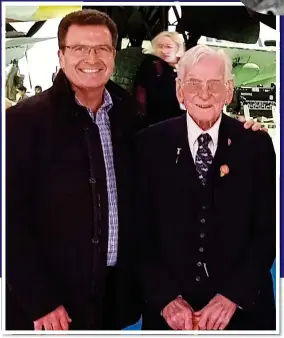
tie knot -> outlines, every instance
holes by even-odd
[[[211,136],[207,133],[203,134],[201,134],[198,138],[198,142],[199,146],[208,146],[208,145],[211,140]]]

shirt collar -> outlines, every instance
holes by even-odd
[[[189,114],[187,111],[187,124],[188,134],[189,144],[192,145],[196,142],[198,138],[201,134],[208,133],[211,137],[214,146],[217,146],[218,142],[218,138],[220,123],[221,123],[222,113],[221,113],[219,117],[212,127],[209,129],[205,131],[200,128],[195,122]]]
[[[109,111],[113,106],[113,102],[110,94],[106,88],[104,90],[104,94],[103,94],[104,96],[103,103],[99,110],[102,109],[106,111]]]
[[[110,94],[106,88],[105,87],[103,94],[103,102],[100,108],[99,108],[97,113],[101,113],[99,112],[104,111],[108,112],[113,106],[113,102]],[[78,105],[84,106],[79,100],[75,95],[75,99]],[[86,107],[88,111],[92,111],[90,109]]]

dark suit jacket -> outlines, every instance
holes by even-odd
[[[237,310],[227,329],[275,329],[275,310],[272,279],[270,269],[275,258],[276,210],[276,197],[275,156],[272,141],[268,134],[244,129],[242,123],[223,115],[219,131],[218,148],[209,172],[208,182],[205,188],[200,184],[188,142],[186,120],[185,115],[148,128],[138,135],[137,142],[137,221],[139,225],[137,234],[140,262],[139,269],[145,302],[143,328],[152,329],[163,329],[167,328],[159,312],[172,300],[181,295],[191,304],[195,311],[205,306],[216,293],[220,293],[244,309]],[[226,164],[229,168],[229,175],[220,177],[220,167]],[[177,162],[177,148],[182,148]]]
[[[105,167],[98,128],[92,121],[86,110],[75,103],[74,95],[64,74],[60,71],[51,88],[39,95],[25,100],[7,111],[6,122],[6,143],[7,159],[6,163],[7,209],[6,238],[6,272],[8,288],[6,298],[6,328],[12,330],[33,329],[33,321],[51,312],[58,306],[63,304],[72,320],[71,329],[100,329],[107,270],[108,224],[108,208]],[[135,105],[127,92],[110,81],[107,86],[113,101],[113,107],[109,112],[118,196],[119,240],[117,270],[117,299],[113,299],[113,307],[117,317],[117,327],[124,327],[135,322],[139,317],[138,305],[129,252],[130,232],[133,226],[132,207],[133,196],[132,175],[133,162],[132,153],[133,137],[139,127],[139,118],[136,113]],[[102,202],[98,203],[98,194]],[[97,217],[101,213],[101,220]]]

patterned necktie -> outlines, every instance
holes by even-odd
[[[200,179],[203,186],[206,184],[206,180],[210,165],[212,164],[213,157],[211,152],[208,146],[210,141],[211,141],[211,136],[207,133],[200,135],[197,140],[198,140],[198,148],[196,156],[196,162],[195,160],[196,169],[198,174],[198,178]]]

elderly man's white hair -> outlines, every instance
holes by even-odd
[[[186,70],[190,68],[204,57],[209,56],[215,56],[223,60],[224,64],[224,78],[226,82],[232,79],[232,60],[222,49],[216,50],[206,45],[198,45],[185,52],[185,53],[182,57],[178,63],[177,68],[177,76],[181,81],[184,77]]]

